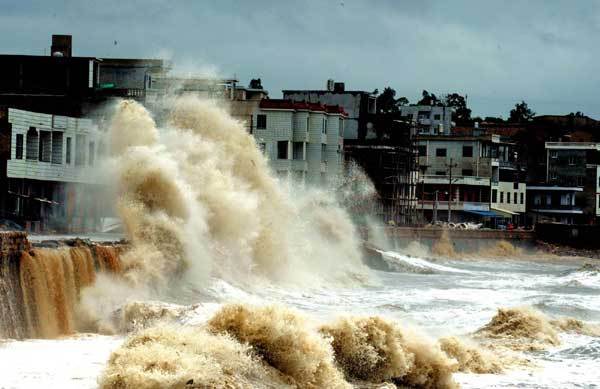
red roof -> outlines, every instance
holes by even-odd
[[[306,110],[320,112],[325,112],[333,114],[340,114],[346,116],[347,115],[343,108],[339,106],[335,105],[325,105],[318,103],[296,102],[291,100],[279,99],[261,99],[259,106],[260,108],[269,109],[301,110]]]

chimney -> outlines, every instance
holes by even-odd
[[[72,57],[72,35],[52,35],[51,56],[58,57]]]
[[[345,90],[345,84],[342,82],[335,82],[334,85],[334,91],[337,92],[344,92]]]

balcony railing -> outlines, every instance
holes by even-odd
[[[456,201],[452,201],[451,206],[452,210],[475,211],[489,211],[489,203],[485,202],[476,202]],[[427,210],[431,210],[435,208],[436,201],[432,200],[419,200],[417,207]],[[448,210],[448,201],[437,201],[437,210]]]
[[[458,176],[452,175],[452,184],[469,185],[490,186],[490,177],[470,176]],[[423,177],[424,183],[429,184],[449,184],[450,177],[446,175],[424,175]]]

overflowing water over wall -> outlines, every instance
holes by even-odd
[[[78,326],[76,310],[81,290],[94,283],[98,271],[118,273],[120,269],[119,255],[117,247],[71,242],[72,246],[66,245],[55,248],[32,248],[23,232],[0,233],[0,292],[2,297],[0,301],[0,338],[51,338],[75,332]]]

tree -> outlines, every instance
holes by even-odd
[[[257,79],[251,79],[251,80],[249,84],[249,89],[264,89],[262,88],[261,79],[259,78]]]
[[[519,103],[515,104],[515,108],[510,111],[509,122],[521,123],[531,121],[535,114],[528,106],[526,102],[522,101]]]
[[[498,123],[496,124],[504,123],[504,120],[500,117],[494,117],[488,116],[484,118],[484,121],[488,123]]]
[[[471,122],[471,110],[467,106],[465,97],[462,96],[457,93],[453,93],[447,95],[445,99],[445,104],[450,107],[454,108],[453,120],[459,124],[465,124]]]
[[[416,104],[421,105],[436,106],[441,105],[441,101],[437,98],[435,94],[431,93],[431,95],[428,91],[424,90],[422,92],[422,99]]]
[[[378,96],[376,101],[377,107],[378,112],[384,113],[395,112],[399,111],[398,107],[404,105],[408,104],[408,99],[405,97],[401,97],[395,100],[396,91],[390,87],[386,87],[382,93]]]

